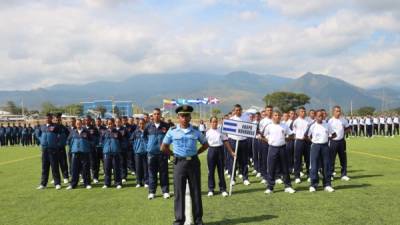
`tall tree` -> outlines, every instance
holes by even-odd
[[[63,110],[55,106],[53,103],[49,102],[43,102],[41,108],[41,114],[44,115],[48,113],[56,113],[63,112]]]
[[[16,114],[20,114],[22,110],[16,105],[14,101],[7,101],[4,107],[2,107],[3,110],[15,115]]]
[[[272,105],[275,107],[277,107],[284,112],[286,112],[290,110],[293,110],[300,106],[304,106],[304,105],[309,103],[310,99],[310,97],[306,95],[301,93],[283,92],[273,92],[275,93],[267,94],[263,99],[266,105]]]
[[[76,116],[79,116],[83,114],[83,106],[80,104],[70,104],[65,106],[63,111],[68,114]]]

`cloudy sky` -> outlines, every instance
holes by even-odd
[[[363,87],[400,84],[400,1],[396,0],[214,0],[26,0],[0,0],[0,68],[1,90],[38,88],[60,83],[79,83],[100,80],[121,80],[134,74],[176,72],[206,72],[222,74],[238,70],[244,70],[264,74],[273,74],[291,77],[297,77],[309,71],[334,76]]]

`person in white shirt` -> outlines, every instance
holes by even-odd
[[[316,111],[316,123],[312,124],[308,132],[308,137],[312,143],[310,153],[310,172],[311,184],[309,188],[310,192],[315,192],[317,187],[319,183],[319,179],[318,170],[320,166],[322,166],[323,176],[323,184],[324,190],[329,192],[333,192],[334,190],[331,186],[331,168],[330,170],[331,162],[331,158],[328,145],[329,138],[332,137],[333,131],[331,127],[328,123],[323,122],[323,113],[320,111]],[[321,163],[322,161],[322,165],[318,165]]]
[[[243,184],[247,186],[247,185],[251,185],[250,184],[248,177],[248,165],[249,159],[248,154],[249,156],[248,141],[246,137],[244,137],[230,134],[228,135],[229,139],[229,143],[234,150],[236,147],[236,141],[238,141],[238,146],[236,154],[237,158],[239,173],[242,173],[241,174],[243,178]],[[241,117],[242,117],[242,109],[241,105],[237,104],[234,107],[233,112],[233,116],[229,119],[239,121],[243,121]],[[229,163],[228,168],[229,177],[234,176],[233,182],[235,182],[236,168],[233,168],[233,157],[231,157],[228,153],[227,163]]]
[[[358,119],[357,117],[353,117],[352,122],[353,127],[352,132],[353,130],[353,136],[358,136],[358,125],[359,127]]]
[[[302,157],[304,157],[304,160],[306,164],[306,169],[307,175],[309,172],[309,162],[310,164],[309,157],[308,144],[306,140],[305,141],[306,132],[309,126],[309,122],[305,119],[305,114],[306,112],[304,107],[299,107],[298,112],[298,117],[293,123],[293,131],[295,135],[294,154],[294,167],[295,183],[299,183],[301,182],[300,177],[300,173],[302,169]]]
[[[256,177],[261,177],[261,157],[260,152],[262,145],[260,140],[258,139],[254,139],[253,148],[253,158],[254,168],[254,172],[256,175]],[[255,125],[256,123],[258,128],[261,118],[261,113],[259,112],[258,111],[255,115],[253,122]]]
[[[289,173],[293,173],[294,165],[294,146],[295,140],[293,139],[289,139],[288,141],[287,139],[286,147],[288,155],[288,161]],[[292,110],[287,114],[289,114],[289,118],[286,122],[286,124],[293,133],[293,125],[294,121],[296,118],[296,113]]]
[[[391,116],[389,115],[386,119],[387,128],[386,135],[387,137],[392,136],[393,138],[393,120]]]
[[[267,190],[264,192],[267,194],[272,194],[275,184],[275,173],[278,162],[280,163],[285,187],[284,191],[288,193],[295,193],[295,190],[291,187],[291,183],[288,169],[286,147],[286,139],[293,137],[292,132],[287,125],[280,122],[281,118],[281,113],[278,111],[274,111],[272,119],[273,123],[269,124],[264,130],[263,134],[257,137],[260,138],[267,142],[268,142],[269,146],[267,162],[269,172],[267,176],[267,183],[268,181]]]
[[[379,119],[379,135],[384,136],[385,134],[385,127],[386,123],[385,118],[382,114]]]
[[[359,136],[365,136],[365,117],[361,117],[360,120],[359,124],[360,122]]]
[[[261,159],[260,164],[260,171],[263,178],[261,182],[261,183],[265,184],[267,181],[267,177],[268,169],[267,165],[268,151],[268,143],[266,142],[261,142],[260,145],[260,151],[259,149]],[[265,107],[264,113],[265,117],[261,120],[259,124],[259,128],[258,132],[259,134],[263,134],[265,129],[268,125],[272,123],[272,116],[273,106],[269,105]]]
[[[399,116],[397,115],[395,115],[393,120],[394,124],[394,130],[393,135],[397,135],[395,134],[399,135]]]
[[[373,118],[373,134],[375,135],[379,135],[379,120],[375,115]]]
[[[340,105],[333,108],[333,116],[328,122],[331,127],[336,135],[336,137],[331,139],[329,145],[330,150],[331,154],[331,168],[332,176],[334,173],[336,155],[339,155],[339,157],[341,168],[341,179],[345,181],[351,180],[347,175],[347,159],[346,146],[346,142],[344,137],[346,132],[349,132],[349,125],[346,120],[343,119]]]
[[[203,133],[204,136],[206,131],[206,126],[203,120],[200,120],[199,127],[198,127],[200,132]]]
[[[222,133],[218,127],[218,121],[217,117],[211,117],[210,121],[211,127],[206,133],[206,139],[209,145],[207,157],[208,169],[208,196],[210,197],[214,195],[215,181],[215,170],[216,168],[219,180],[219,185],[220,191],[223,197],[227,197],[228,195],[226,191],[226,184],[224,176],[224,146],[232,157],[236,157],[228,141],[228,137]]]

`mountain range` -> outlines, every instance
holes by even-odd
[[[349,110],[351,103],[354,109],[364,106],[372,106],[378,109],[400,107],[400,91],[392,88],[364,89],[348,83],[340,79],[325,75],[308,73],[295,79],[273,75],[263,75],[242,71],[238,71],[223,75],[204,73],[180,73],[136,75],[122,81],[99,81],[83,84],[60,84],[44,88],[22,91],[0,91],[0,105],[10,100],[20,103],[23,99],[24,106],[38,110],[43,102],[49,101],[56,105],[62,105],[86,101],[110,99],[121,100],[131,100],[136,104],[148,110],[155,106],[160,107],[163,99],[182,98],[196,98],[209,96],[218,97],[222,101],[218,107],[224,110],[230,109],[234,103],[239,103],[246,107],[253,106],[264,106],[262,99],[267,94],[276,91],[287,91],[304,93],[311,97],[311,101],[308,107],[319,108],[329,108],[334,105],[341,105],[345,110]]]

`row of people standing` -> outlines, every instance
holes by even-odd
[[[374,136],[378,136],[394,137],[395,135],[399,135],[399,116],[369,116],[361,117],[353,116],[346,118],[351,127],[351,131],[348,135],[355,136],[368,137],[370,138]]]
[[[6,125],[1,123],[0,128],[0,145],[1,147],[10,146],[29,146],[38,145],[39,143],[38,139],[37,138],[37,132],[40,128],[39,124],[34,127],[32,127],[30,123],[25,123],[22,125],[21,123],[15,124],[17,123],[7,123]]]

